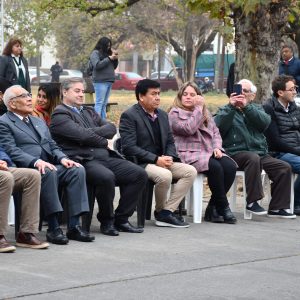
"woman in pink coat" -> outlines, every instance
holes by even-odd
[[[211,192],[211,198],[205,212],[205,221],[218,222],[223,222],[232,224],[236,223],[236,219],[230,209],[226,194],[230,188],[234,180],[237,166],[235,162],[225,154],[222,145],[222,140],[218,129],[211,115],[205,105],[204,100],[198,87],[195,83],[187,82],[180,89],[174,101],[174,104],[169,113],[169,120],[175,141],[175,145],[182,162],[193,165],[198,172],[206,175]]]

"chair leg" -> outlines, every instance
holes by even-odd
[[[15,212],[15,239],[17,239],[17,237],[20,227],[21,208],[22,197],[21,193],[14,193],[13,196],[14,200]]]
[[[244,209],[244,219],[250,219],[248,220],[252,219],[252,213],[247,210],[246,207],[247,203],[246,201],[247,195],[246,190],[245,177],[245,173],[244,173],[240,176],[242,176],[243,192],[243,198],[242,198]]]
[[[149,180],[140,199],[137,204],[137,221],[138,227],[144,227],[145,223],[145,219],[150,220],[151,218],[152,201],[154,184],[153,182]]]
[[[202,174],[198,174],[193,184],[193,222],[196,223],[201,223],[202,221],[202,213],[203,193],[203,176]]]
[[[90,228],[92,220],[94,207],[95,199],[95,186],[88,184],[87,185],[87,192],[88,196],[89,206],[90,211],[82,216],[81,218],[82,222],[82,229],[88,232],[90,232]]]

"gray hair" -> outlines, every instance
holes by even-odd
[[[77,83],[82,83],[85,87],[85,82],[83,78],[78,77],[74,77],[72,78],[66,79],[62,82],[61,87],[62,91],[70,89],[71,87],[72,86]]]
[[[252,93],[256,93],[257,92],[257,88],[250,80],[246,79],[242,79],[237,83],[239,84],[246,83],[250,84],[251,88],[250,86],[250,89]]]
[[[3,96],[3,101],[6,107],[9,108],[9,106],[8,105],[11,99],[17,96],[17,94],[13,91],[17,88],[23,88],[22,86],[18,85],[14,85],[10,87],[6,89],[6,90]]]

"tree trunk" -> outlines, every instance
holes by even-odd
[[[236,81],[245,78],[251,80],[257,87],[257,94],[255,102],[260,103],[269,98],[271,94],[270,86],[273,79],[278,73],[278,63],[280,56],[280,42],[283,29],[287,21],[288,13],[289,1],[284,0],[264,5],[258,5],[257,9],[254,14],[252,12],[247,15],[239,8],[234,10],[235,34],[236,53],[235,74]]]

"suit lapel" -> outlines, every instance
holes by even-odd
[[[8,115],[12,122],[14,122],[15,126],[17,127],[28,135],[32,138],[37,142],[40,143],[40,142],[32,131],[21,119],[11,112],[8,112]],[[40,132],[39,134],[41,135]],[[32,118],[31,119],[32,121]]]
[[[166,128],[169,128],[165,126],[165,124],[162,114],[160,115],[162,116],[158,116],[158,121],[160,129],[161,135],[161,143],[163,152],[165,151],[166,147],[166,143],[168,139],[168,136],[166,134]]]
[[[16,65],[15,64],[12,56],[8,56],[9,62],[12,66],[12,68],[15,74],[15,75],[17,79],[17,72]]]
[[[154,134],[149,120],[142,108],[139,104],[136,104],[136,108],[139,114],[146,126],[150,134],[153,141],[154,143],[155,141]]]

